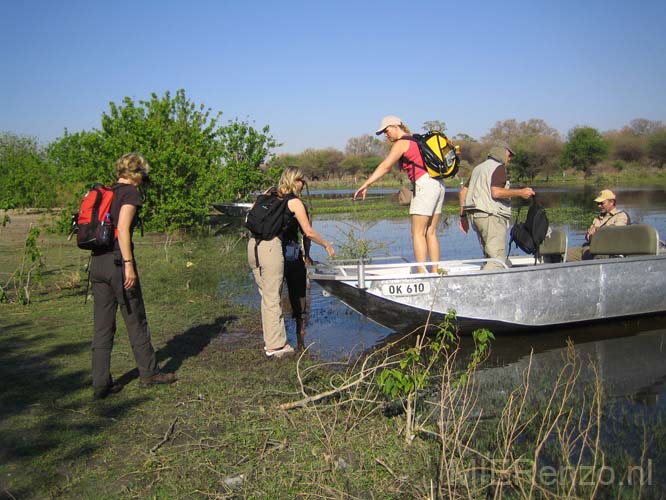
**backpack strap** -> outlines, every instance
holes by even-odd
[[[509,241],[509,246],[506,257],[508,259],[512,246],[513,242],[515,241],[513,235],[512,235]],[[518,210],[515,221],[513,226],[515,226],[519,221],[520,215],[523,205],[521,204],[518,209]]]
[[[424,165],[421,165],[409,159],[402,155],[399,160],[401,163],[411,165],[412,167],[412,191],[414,196],[416,195],[415,186],[415,168],[419,168],[427,172],[427,171]],[[409,140],[418,144],[415,138],[411,135],[403,135],[399,140]]]
[[[631,225],[631,220],[629,214],[625,211],[619,211],[615,214],[614,214],[610,217],[602,224],[597,228],[599,229],[605,226],[606,224],[616,216],[622,213],[624,213],[627,217],[628,224],[626,225]]]
[[[259,263],[258,247],[262,240],[257,240],[255,237],[254,255],[256,264],[259,270],[260,275],[261,277],[262,272],[261,267]]]
[[[534,235],[532,232],[532,228],[530,228],[530,234],[535,245],[534,258],[535,258],[534,265],[536,265],[540,257],[540,245],[541,244],[537,245],[535,240],[534,239]],[[533,205],[537,204],[536,196],[538,195],[534,194],[530,199],[530,209]]]
[[[142,239],[144,236],[144,223],[142,218],[139,213],[140,211],[138,206],[137,208],[136,215],[135,215],[137,223],[134,229],[139,228]],[[120,183],[116,182],[111,186],[106,188],[114,191],[114,200],[115,202],[116,191],[127,184]],[[117,238],[117,226],[116,221],[113,221],[114,231],[114,237]],[[139,190],[142,202],[145,201],[145,195],[143,191]]]

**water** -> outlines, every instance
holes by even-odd
[[[603,376],[613,388],[612,395],[638,397],[646,393],[651,400],[666,395],[666,318],[657,318],[610,322],[576,329],[556,330],[530,335],[498,337],[493,343],[493,355],[488,362],[489,370],[500,370],[523,365],[532,349],[541,363],[558,364],[569,337],[584,355],[595,354],[604,368]],[[319,286],[312,281],[309,291],[309,314],[306,320],[306,345],[323,360],[341,359],[368,350],[396,337],[398,333],[376,324],[348,308],[332,297],[324,297]],[[398,255],[413,259],[409,220],[383,220],[372,223],[329,220],[316,217],[315,228],[325,238],[334,242],[337,247],[348,239],[348,232],[353,231],[357,237],[381,243],[383,247],[374,255]],[[633,222],[648,223],[657,228],[662,240],[666,238],[666,191],[650,189],[625,189],[612,187],[619,197],[618,206],[629,213]],[[466,236],[458,230],[457,220],[452,225],[442,224],[440,235],[442,260],[481,257],[480,246],[473,231]],[[597,191],[593,189],[554,189],[538,189],[539,200],[547,207],[556,206],[575,207],[590,206]],[[259,308],[259,297],[249,271],[247,283],[238,299]],[[569,239],[569,247],[583,244],[585,230],[564,225]],[[289,342],[296,344],[294,322],[289,317],[290,306],[285,299],[284,305]],[[325,261],[327,257],[322,247],[312,244],[312,258]],[[447,189],[446,203],[457,205],[457,189]],[[631,383],[622,383],[623,376],[631,374]]]

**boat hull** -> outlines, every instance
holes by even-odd
[[[406,274],[402,276],[378,277],[366,274],[359,287],[358,277],[315,272],[312,277],[328,293],[338,298],[348,306],[376,322],[395,330],[414,329],[427,323],[436,324],[452,309],[456,312],[458,326],[463,333],[478,328],[487,328],[498,333],[584,323],[625,317],[658,314],[666,311],[666,256],[652,256],[608,259],[570,263],[515,267],[496,271],[480,271],[466,274],[432,275]]]

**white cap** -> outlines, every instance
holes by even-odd
[[[389,126],[398,126],[402,125],[402,121],[397,116],[388,115],[390,116],[386,116],[382,119],[380,128],[376,131],[376,135],[381,135],[385,130]]]

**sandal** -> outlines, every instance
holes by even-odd
[[[284,356],[284,355],[294,353],[294,349],[289,344],[285,344],[285,345],[278,349],[271,350],[267,350],[265,347],[265,352],[266,356],[271,357],[276,357],[278,358]]]

